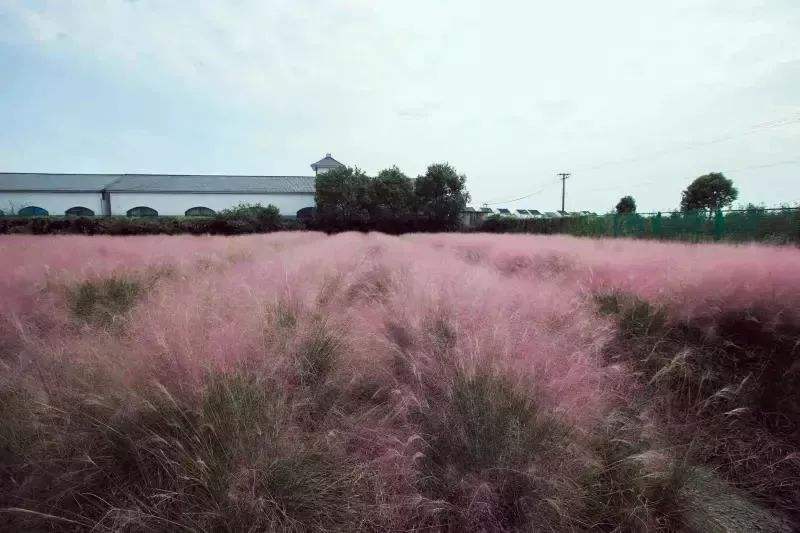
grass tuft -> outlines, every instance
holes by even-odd
[[[134,279],[119,276],[96,280],[89,280],[79,283],[68,291],[68,301],[71,311],[76,318],[84,322],[102,326],[108,326],[119,320],[121,316],[131,310],[143,292],[143,285]]]

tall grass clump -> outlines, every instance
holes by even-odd
[[[86,280],[69,289],[68,298],[69,307],[74,316],[81,321],[107,326],[132,309],[136,302],[143,292],[143,287],[139,281],[120,276],[94,280]]]

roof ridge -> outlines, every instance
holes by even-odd
[[[0,176],[5,175],[49,176],[104,176],[121,178],[122,177],[138,177],[161,176],[190,177],[251,177],[258,178],[262,177],[267,178],[315,178],[315,176],[303,175],[270,175],[248,174],[185,174],[163,173],[76,173],[54,172],[0,172]]]

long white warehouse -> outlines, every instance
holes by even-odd
[[[273,204],[285,216],[295,216],[302,209],[314,206],[315,176],[245,176],[209,175],[96,174],[5,173],[0,173],[0,213],[26,216],[68,215],[175,216],[209,215],[241,203]],[[316,175],[342,165],[328,154],[325,158],[311,165]]]

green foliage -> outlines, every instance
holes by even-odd
[[[70,289],[68,293],[68,302],[73,315],[80,320],[102,326],[110,325],[131,309],[143,292],[143,285],[136,280],[123,277],[113,277],[97,280],[87,280]]]
[[[685,211],[705,209],[712,210],[717,210],[730,205],[738,196],[738,191],[733,185],[732,180],[725,178],[722,173],[712,173],[698,177],[692,182],[682,194],[681,205],[681,210]]]
[[[666,311],[653,305],[646,301],[636,297],[614,292],[596,295],[595,300],[598,304],[600,313],[618,315],[620,334],[630,338],[654,334],[662,330],[666,323]]]
[[[313,386],[321,384],[333,370],[341,351],[341,341],[323,324],[318,324],[312,331],[306,340],[301,345],[299,355],[299,362],[300,376],[303,383]]]
[[[641,423],[630,413],[618,413],[609,417],[591,438],[591,447],[597,460],[586,472],[582,482],[585,506],[582,522],[592,531],[679,531],[680,518],[685,506],[682,493],[690,470],[687,465],[670,457],[663,450],[655,450],[643,433]]]
[[[750,308],[725,312],[706,312],[694,317],[668,317],[669,310],[631,295],[615,293],[596,296],[600,311],[615,316],[618,324],[618,337],[609,347],[610,357],[629,366],[642,383],[642,399],[664,427],[668,428],[675,444],[692,449],[693,460],[714,469],[724,479],[795,515],[800,495],[800,465],[785,462],[780,469],[773,468],[796,448],[796,428],[800,426],[800,407],[795,393],[800,387],[797,347],[800,343],[800,329],[793,316],[776,315],[765,308]]]
[[[507,233],[561,234],[590,237],[625,237],[699,241],[721,240],[734,242],[763,241],[779,244],[800,242],[800,209],[790,208],[767,210],[763,208],[750,207],[746,210],[720,212],[720,216],[709,217],[706,210],[667,213],[645,216],[636,213],[556,218],[526,219],[491,216],[475,229],[482,232]]]
[[[415,182],[415,192],[420,210],[421,216],[438,223],[444,228],[458,228],[460,215],[469,200],[470,196],[465,187],[466,179],[465,175],[459,175],[453,167],[446,163],[431,164],[424,175],[418,176]]]
[[[454,511],[438,518],[431,526],[447,530],[479,530],[495,528],[513,530],[527,524],[552,524],[558,521],[546,501],[552,496],[549,481],[537,476],[537,465],[546,464],[549,453],[562,448],[569,441],[569,433],[561,423],[503,376],[486,372],[470,376],[460,371],[454,378],[446,397],[420,412],[420,420],[425,439],[429,446],[422,463],[421,485],[424,492],[430,497],[445,501],[457,508],[467,509],[475,494],[466,489],[465,482],[474,477],[482,480],[483,486],[494,495],[493,509],[486,509],[486,516],[475,518]]]
[[[442,230],[457,228],[460,222],[460,214],[470,197],[465,188],[465,177],[457,175],[454,169],[446,164],[430,165],[426,174],[413,181],[396,167],[382,170],[376,178],[371,178],[356,168],[340,167],[318,175],[316,179],[316,218],[312,225],[319,229],[330,231],[355,229],[362,230],[376,230],[392,233],[411,231]]]
[[[248,203],[240,203],[237,206],[223,210],[217,215],[220,219],[228,221],[237,221],[248,222],[256,225],[260,228],[269,229],[277,229],[280,225],[280,214],[278,208],[271,204],[266,207],[259,203],[252,204]]]
[[[111,235],[196,234],[230,235],[288,230],[304,229],[303,225],[295,221],[281,220],[272,206],[262,207],[256,205],[254,209],[247,209],[243,212],[234,212],[227,216],[219,215],[212,217],[56,217],[40,218],[0,218],[0,234],[10,233]]]
[[[415,209],[414,182],[404,174],[398,167],[394,167],[380,171],[376,178],[370,179],[368,192],[369,202],[369,210],[374,217],[399,217],[411,215]]]
[[[619,214],[625,214],[634,213],[636,210],[636,204],[635,200],[632,196],[628,195],[621,198],[615,207],[615,211]]]
[[[329,223],[354,222],[362,221],[367,217],[369,201],[368,191],[370,179],[364,172],[357,168],[342,166],[317,175],[316,180],[315,196],[318,216]]]

